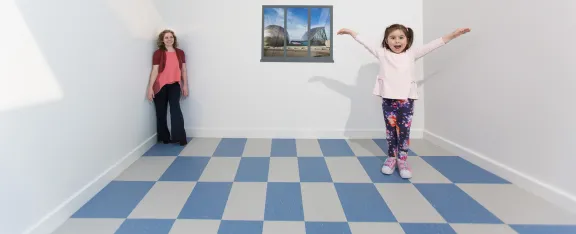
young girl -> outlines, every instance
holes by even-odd
[[[178,41],[173,31],[169,30],[164,30],[158,35],[157,42],[158,49],[154,52],[152,60],[153,64],[147,92],[147,98],[154,101],[156,111],[158,140],[166,144],[171,143],[178,143],[186,146],[187,142],[183,116],[180,106],[180,101],[181,95],[188,96],[186,65],[186,60],[184,51],[178,48]],[[167,125],[167,110],[169,104],[170,110],[172,130],[171,135]]]
[[[382,107],[386,125],[386,133],[388,145],[388,156],[382,168],[382,173],[387,174],[392,174],[398,165],[398,167],[401,177],[407,179],[412,177],[412,171],[407,162],[410,129],[412,120],[414,104],[414,100],[418,99],[417,88],[415,77],[415,61],[432,51],[444,45],[450,41],[470,31],[468,28],[464,28],[458,29],[451,33],[428,43],[423,46],[415,48],[411,48],[414,38],[412,29],[399,24],[394,24],[386,28],[384,38],[381,44],[382,48],[369,46],[364,39],[355,32],[349,29],[342,29],[337,32],[338,35],[346,34],[350,35],[358,42],[362,45],[380,61],[380,70],[373,93],[383,98]]]

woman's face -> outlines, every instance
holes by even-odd
[[[168,32],[169,33],[165,33],[163,39],[163,43],[164,41],[165,46],[173,46],[174,42],[174,38],[173,34]]]

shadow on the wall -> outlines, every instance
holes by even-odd
[[[456,69],[459,69],[463,63],[467,62],[468,60],[475,52],[481,46],[476,42],[468,40],[463,41],[451,42],[451,44],[458,43],[462,45],[456,46],[452,45],[443,48],[439,51],[426,56],[426,59],[436,60],[435,61],[434,65],[426,67],[425,72],[422,79],[417,81],[418,86],[424,85],[426,83],[432,83],[439,82],[443,79],[449,79],[450,76],[445,76],[445,74],[451,72]],[[442,56],[438,56],[437,52],[438,53],[442,53]],[[467,48],[466,50],[462,50],[461,48]],[[474,71],[467,71],[470,72],[476,72]]]
[[[429,74],[425,74],[425,78],[421,80],[416,81],[418,87],[419,87],[425,83],[430,81],[435,78],[439,76],[437,75],[441,73],[441,70],[437,70]]]
[[[363,146],[367,141],[359,139],[358,131],[362,131],[373,130],[374,126],[374,121],[383,121],[380,125],[384,126],[384,125],[379,98],[372,94],[379,68],[378,63],[372,63],[361,66],[358,72],[355,84],[346,84],[338,80],[326,77],[316,76],[309,79],[309,82],[320,82],[328,88],[333,90],[342,95],[350,99],[350,114],[345,126],[344,136],[348,138],[359,145]],[[373,149],[368,145],[362,148],[369,150]],[[373,104],[378,106],[370,106]]]

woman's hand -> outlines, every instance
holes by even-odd
[[[152,101],[154,97],[154,92],[152,88],[149,88],[147,92],[147,99],[150,101]]]
[[[341,35],[346,34],[350,35],[354,37],[356,36],[356,32],[355,32],[352,30],[345,28],[341,29],[337,32],[337,35]]]
[[[189,93],[188,92],[188,87],[187,86],[183,86],[182,89],[182,93],[184,97],[187,97]]]

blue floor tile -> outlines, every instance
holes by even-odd
[[[126,219],[115,233],[116,234],[169,234],[175,220],[169,219]]]
[[[303,206],[301,194],[301,188],[299,183],[283,183],[269,182],[267,188],[265,210],[265,220],[298,221],[304,221]]]
[[[353,152],[348,143],[345,139],[319,139],[318,141],[322,152],[324,156],[328,157],[331,156],[355,156],[354,152]]]
[[[323,157],[300,157],[298,160],[299,172],[300,182],[333,182],[325,160]]]
[[[75,218],[126,218],[148,192],[154,184],[154,182],[142,181],[112,181],[75,213],[72,217]]]
[[[372,156],[368,157],[358,157],[359,162],[360,162],[364,169],[371,179],[373,183],[410,183],[410,181],[402,178],[397,170],[393,174],[389,175],[384,175],[381,171],[384,161],[388,157],[375,157]]]
[[[415,184],[415,186],[421,193],[447,222],[452,223],[474,223],[497,224],[503,223],[503,222],[457,186],[453,184]]]
[[[214,156],[235,157],[241,157],[243,154],[244,150],[247,140],[246,138],[223,138],[220,142],[216,149],[214,153]]]
[[[388,144],[386,139],[373,139],[373,140],[386,155],[388,155],[388,148],[389,150]],[[410,149],[408,151],[408,156],[418,156],[418,154]]]
[[[456,234],[456,232],[449,224],[445,223],[402,223],[400,224],[406,234]]]
[[[232,185],[232,182],[198,182],[194,187],[188,199],[184,205],[179,215],[179,219],[221,219],[225,208]]]
[[[274,139],[272,140],[271,151],[271,156],[274,157],[297,157],[296,140],[294,139]]]
[[[162,181],[198,181],[210,159],[210,157],[177,157],[164,173],[159,180]]]
[[[350,222],[396,222],[396,219],[378,191],[375,186],[371,183],[335,183],[335,187],[337,192],[347,219]]]
[[[181,146],[178,144],[168,144],[158,143],[154,145],[147,151],[147,152],[142,155],[145,156],[178,156],[185,147],[186,146]]]
[[[437,170],[454,183],[464,183],[507,184],[511,183],[501,178],[467,161],[460,157],[456,156],[427,156],[421,158],[424,160]]]
[[[352,234],[352,233],[348,224],[349,223],[343,222],[306,222],[305,226],[306,230],[306,234]]]
[[[245,157],[241,159],[235,178],[235,181],[240,182],[267,182],[268,180],[269,166],[270,158],[266,157],[261,158],[259,157]]]
[[[549,234],[547,233],[554,234],[572,234],[576,233],[576,225],[509,225],[510,227],[520,234]]]
[[[261,221],[246,221],[226,220],[222,220],[218,232],[218,234],[251,234],[249,233],[259,234],[263,232],[263,222]]]

